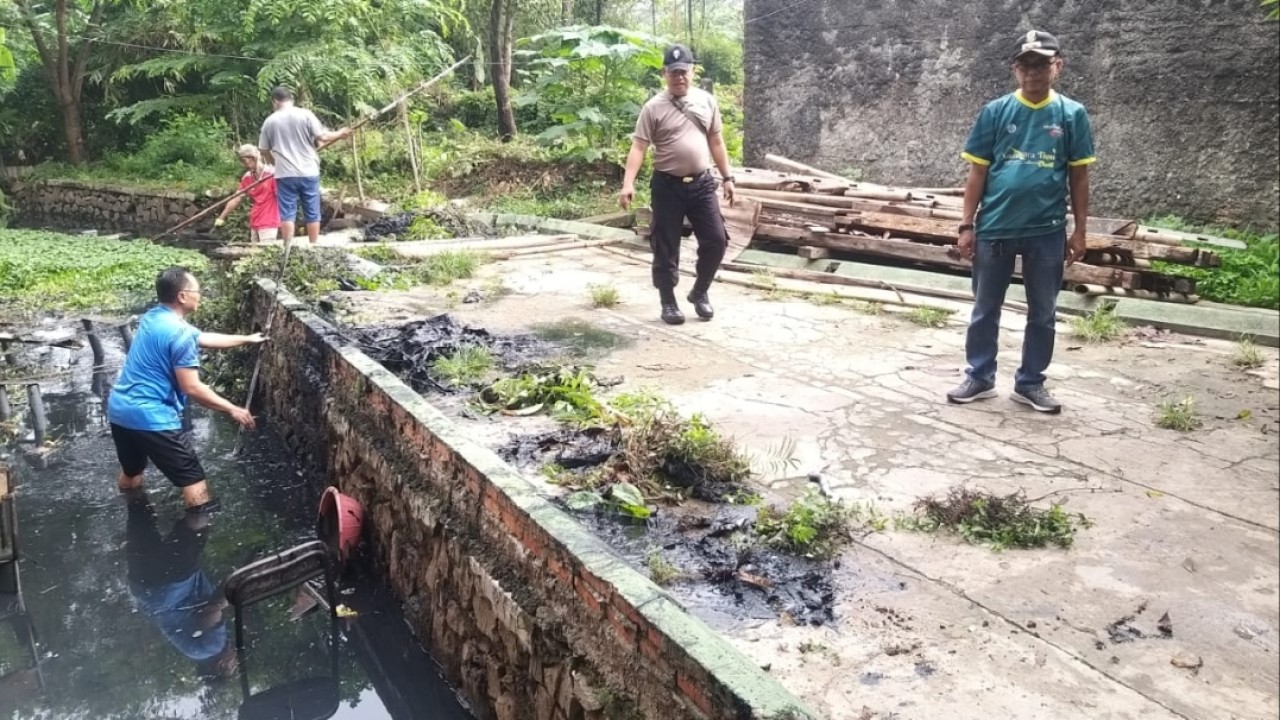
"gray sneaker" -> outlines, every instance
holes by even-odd
[[[970,377],[966,377],[965,381],[945,395],[949,403],[966,404],[979,400],[992,398],[997,396],[994,385],[978,381]]]
[[[1041,386],[1015,389],[1011,397],[1014,401],[1027,405],[1040,412],[1051,414],[1057,414],[1061,412],[1062,406],[1060,402],[1055,399]]]

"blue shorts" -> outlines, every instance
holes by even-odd
[[[321,218],[320,191],[320,178],[316,177],[286,177],[276,178],[278,208],[281,222],[295,222],[300,199],[305,223],[319,222]]]

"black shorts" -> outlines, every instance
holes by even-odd
[[[186,487],[205,479],[205,472],[195,452],[190,430],[145,431],[130,429],[111,423],[111,431],[117,454],[123,473],[130,478],[142,474],[149,459],[177,487]]]

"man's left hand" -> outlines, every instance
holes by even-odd
[[[1077,228],[1071,235],[1067,242],[1065,257],[1065,262],[1066,266],[1070,266],[1084,257],[1087,248],[1086,239],[1086,234],[1084,229]]]
[[[245,340],[246,344],[259,344],[267,341],[269,338],[262,333],[253,333],[253,334],[245,336]]]
[[[735,202],[736,195],[735,190],[735,184],[733,180],[728,180],[723,183],[723,192],[725,200],[731,205]]]

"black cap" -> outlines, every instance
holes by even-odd
[[[663,65],[664,69],[685,70],[691,69],[695,63],[694,55],[687,46],[680,44],[676,44],[668,47],[664,52]]]
[[[1060,44],[1056,37],[1046,32],[1031,30],[1019,37],[1013,59],[1016,60],[1024,55],[1032,53],[1051,58],[1056,57],[1060,54]]]

